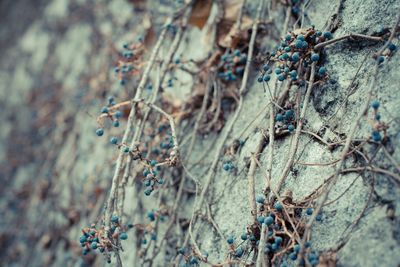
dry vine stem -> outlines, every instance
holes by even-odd
[[[118,185],[121,172],[123,168],[124,152],[120,150],[117,158],[115,171],[112,180],[111,188],[109,197],[106,206],[105,214],[104,219],[105,229],[104,234],[106,238],[108,237],[111,225],[111,216],[114,210],[114,203],[117,196]],[[182,12],[182,10],[178,10],[173,16],[168,19],[160,34],[159,38],[152,52],[136,91],[134,99],[139,99],[141,96],[149,75],[153,65],[154,65],[157,56],[161,46],[164,40],[168,29],[167,26],[171,24],[175,18],[179,16]],[[122,140],[122,143],[127,143],[132,131],[133,124],[135,119],[136,107],[137,102],[132,101],[131,109],[128,117],[126,129],[125,129]],[[154,106],[150,106],[153,108],[162,113],[166,113]],[[117,258],[119,258],[118,250],[116,252]],[[119,267],[121,265],[120,259],[118,260]],[[175,137],[176,140],[176,134]]]
[[[375,89],[379,66],[378,56],[382,55],[383,52],[390,43],[393,38],[400,21],[400,14],[392,30],[391,35],[388,40],[385,44],[374,56],[376,62],[374,72],[373,72],[371,84],[367,94],[367,98],[364,103],[363,107],[358,115],[351,128],[344,147],[341,154],[341,158],[332,179],[328,183],[326,187],[319,203],[309,220],[305,227],[305,231],[303,237],[301,245],[300,254],[300,259],[304,258],[304,251],[305,249],[304,244],[311,230],[312,225],[316,217],[320,212],[328,198],[331,190],[340,176],[344,162],[351,145],[351,141],[359,124],[362,117],[366,114],[368,109],[370,105],[370,101],[372,97],[373,90]]]
[[[205,196],[208,191],[209,186],[214,175],[216,170],[217,165],[219,161],[221,152],[225,143],[241,111],[243,102],[243,98],[247,91],[247,83],[248,79],[253,56],[255,41],[263,7],[263,0],[260,0],[257,11],[257,16],[253,24],[246,64],[239,93],[239,103],[233,117],[230,122],[227,126],[221,139],[217,145],[217,148],[212,162],[206,177],[205,182],[203,189],[200,194],[200,198],[195,202],[192,218],[189,225],[189,234],[192,242],[196,249],[198,254],[201,255],[194,238],[195,234],[191,233],[193,225],[195,222],[195,214],[201,210],[204,200]]]

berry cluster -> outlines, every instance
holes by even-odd
[[[102,118],[106,117],[110,119],[113,127],[119,127],[120,125],[120,121],[118,121],[122,118],[123,114],[122,111],[118,110],[118,106],[115,102],[114,97],[110,96],[108,99],[108,103],[107,106],[103,106],[101,109],[101,114],[98,118],[98,122],[102,125],[103,124],[101,120]],[[99,127],[96,131],[96,135],[100,137],[104,135],[104,129],[103,127]],[[110,143],[116,145],[118,144],[118,138],[114,136],[110,138]],[[129,148],[124,146],[124,150],[127,154],[129,152]]]
[[[140,69],[142,65],[141,57],[144,52],[144,47],[143,38],[139,37],[138,39],[138,43],[132,44],[127,43],[123,44],[123,51],[117,61],[116,66],[114,70],[118,78],[121,85],[125,85],[127,79],[132,76],[140,73]]]
[[[271,53],[269,60],[276,63],[276,67],[272,72],[272,70],[268,63],[263,65],[262,75],[258,78],[258,82],[268,82],[271,78],[270,74],[273,72],[276,74],[278,81],[290,80],[293,84],[304,85],[306,80],[307,70],[311,63],[320,61],[320,54],[314,52],[313,48],[316,45],[332,38],[331,32],[325,32],[317,31],[313,28],[308,29],[298,29],[286,35],[281,41],[280,45],[276,47],[276,51]],[[326,77],[327,73],[326,68],[322,66],[317,68],[317,78],[322,79]]]
[[[371,104],[371,107],[373,111],[372,130],[371,139],[376,142],[381,142],[383,138],[381,133],[383,132],[384,136],[386,136],[386,130],[388,129],[388,125],[385,123],[381,121],[381,116],[378,111],[379,111],[380,104],[378,100],[373,100]]]
[[[224,54],[221,56],[219,61],[217,65],[218,71],[218,77],[227,82],[231,81],[235,81],[240,77],[243,75],[245,66],[247,59],[247,55],[244,53],[240,53],[242,52],[238,49],[237,49],[233,51],[229,50]]]
[[[127,240],[128,236],[126,232],[128,228],[129,229],[133,227],[133,224],[129,224],[125,226],[121,225],[118,216],[113,215],[111,219],[112,225],[109,236],[106,236],[105,233],[104,228],[98,229],[96,228],[96,224],[93,224],[89,227],[82,229],[82,234],[79,239],[79,241],[83,249],[83,255],[86,255],[92,251],[96,251],[97,250],[105,255],[109,262],[111,261],[109,253],[119,248],[117,244],[118,244],[119,240]]]
[[[186,267],[195,266],[199,266],[200,262],[200,258],[199,257],[195,255],[194,251],[188,248],[184,247],[178,249],[178,254],[184,255],[183,256],[183,261],[180,265],[180,267]],[[207,251],[202,257],[205,259],[207,259],[208,255]]]
[[[295,127],[294,125],[296,121],[295,118],[295,113],[293,109],[289,108],[286,109],[281,111],[276,114],[275,119],[278,127],[283,129],[287,129],[291,134],[294,131]]]

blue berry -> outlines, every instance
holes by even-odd
[[[108,98],[108,102],[111,106],[112,103],[114,103],[114,97],[113,96],[109,96]]]
[[[298,40],[304,41],[305,39],[303,35],[299,34],[297,37],[297,41]]]
[[[106,106],[102,107],[101,112],[102,113],[108,113],[109,111],[108,107],[104,107]]]
[[[154,212],[150,211],[147,213],[147,217],[148,217],[150,221],[154,221],[155,220],[155,216]]]
[[[264,223],[265,217],[261,216],[259,216],[258,215],[257,220],[260,224]]]
[[[279,246],[279,245],[275,243],[274,242],[271,246],[272,251],[277,251]]]
[[[257,81],[260,83],[264,82],[263,81],[263,77],[259,76],[261,77],[258,77]]]
[[[372,133],[372,137],[373,141],[378,142],[379,142],[383,139],[382,138],[381,134],[377,131],[373,131]]]
[[[124,153],[129,153],[130,151],[129,147],[124,147],[123,150]]]
[[[322,35],[322,32],[321,31],[317,31],[316,33],[316,37],[317,35],[318,37]]]
[[[280,74],[278,77],[279,82],[280,81],[284,81],[286,77],[284,76],[286,75]]]
[[[146,196],[150,196],[153,190],[150,188],[148,190],[147,188],[144,192],[144,193]]]
[[[281,68],[276,68],[275,70],[275,74],[279,75],[279,74],[283,73],[282,72]]]
[[[385,59],[384,56],[379,56],[378,59],[378,63],[383,63]]]
[[[119,119],[120,118],[122,117],[122,112],[121,111],[117,111],[115,114],[115,118]]]
[[[240,247],[236,249],[235,252],[235,257],[239,257],[238,258],[242,256],[244,253],[244,249],[243,251],[242,247]]]
[[[322,219],[322,215],[320,214],[319,213],[316,217],[316,221],[321,221]]]
[[[277,114],[276,117],[276,121],[280,122],[283,121],[284,117],[282,114]]]
[[[225,163],[223,164],[223,168],[225,171],[229,171],[232,167],[233,166],[229,163]]]
[[[264,75],[263,80],[266,82],[270,81],[271,77],[268,75]]]
[[[262,204],[263,204],[265,200],[264,196],[260,195],[256,197],[256,202]]]
[[[240,56],[241,54],[240,50],[236,49],[234,52],[235,57],[236,56]]]
[[[280,244],[281,244],[283,240],[282,237],[278,236],[276,236],[275,239],[275,243],[279,245]]]
[[[302,41],[302,43],[301,48],[305,49],[308,48],[308,43],[306,41]]]
[[[290,75],[292,78],[297,77],[297,71],[296,70],[292,70],[290,73]]]
[[[301,40],[296,40],[295,43],[295,48],[300,49],[303,47],[303,41]]]
[[[288,130],[291,134],[295,129],[295,128],[293,124],[289,124],[288,126]]]
[[[293,251],[297,253],[300,251],[300,245],[299,244],[295,244],[293,248]]]
[[[308,209],[307,207],[306,214],[308,215],[312,215],[313,211],[313,210],[310,206]]]
[[[92,250],[93,249],[97,249],[98,244],[96,243],[98,242],[92,242],[91,245]]]
[[[274,205],[274,207],[277,211],[281,211],[283,208],[282,204],[278,202],[277,201]]]
[[[377,109],[379,108],[380,104],[378,100],[373,100],[371,104],[371,107],[376,110]]]
[[[297,253],[290,253],[289,256],[290,259],[294,261],[297,259]]]
[[[96,135],[100,137],[101,136],[104,134],[104,130],[101,128],[100,128],[96,130]]]
[[[381,117],[381,115],[380,114],[376,114],[375,116],[375,120],[380,121]]]
[[[294,52],[296,53],[293,53],[292,58],[293,61],[295,62],[299,61],[300,57],[300,54],[298,52]]]
[[[115,127],[119,127],[119,125],[120,125],[118,120],[114,120],[116,121],[113,121],[113,126]]]
[[[123,232],[119,235],[119,236],[121,240],[127,240],[128,238],[128,237],[127,233]]]
[[[87,241],[87,237],[84,235],[82,235],[79,240],[81,244],[82,243],[85,243]]]
[[[267,226],[271,225],[274,221],[274,220],[272,216],[267,216],[264,221],[264,222]]]
[[[283,49],[287,52],[290,52],[291,50],[291,48],[289,47],[285,47],[285,49]]]
[[[116,145],[118,142],[118,138],[117,137],[113,137],[110,139],[110,143]]]
[[[157,161],[155,160],[151,160],[150,162],[150,166],[154,167],[157,163]]]
[[[286,111],[285,112],[285,119],[291,119],[294,115],[294,111],[291,109]]]
[[[319,75],[324,76],[326,73],[326,68],[324,67],[320,67],[318,71]]]
[[[189,260],[190,264],[195,265],[197,265],[199,262],[197,258],[198,257],[192,256],[191,255],[190,262]]]
[[[119,221],[119,217],[116,215],[112,215],[111,220],[111,222],[116,223],[120,222]]]
[[[264,64],[263,66],[263,70],[266,71],[269,69],[269,65],[268,64]]]
[[[244,241],[248,239],[248,237],[247,233],[244,233],[241,235],[241,239]]]
[[[319,54],[314,53],[311,55],[311,59],[313,62],[317,62],[318,61],[320,57],[319,58]]]
[[[331,32],[327,31],[328,32],[324,32],[323,35],[326,39],[332,39],[332,37],[333,37]]]
[[[390,43],[388,47],[390,51],[395,51],[397,47],[395,44],[391,43]]]
[[[125,85],[125,80],[123,79],[120,80],[120,85]]]
[[[290,41],[292,37],[289,33],[288,35],[286,35],[285,39],[286,41]]]
[[[229,237],[226,241],[227,241],[227,243],[231,245],[232,244],[234,243],[234,238],[233,237]]]

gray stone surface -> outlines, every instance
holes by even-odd
[[[100,139],[95,136],[96,118],[108,95],[114,95],[119,102],[133,96],[136,79],[123,88],[118,83],[112,71],[117,52],[125,40],[133,40],[144,32],[140,25],[146,16],[138,3],[136,7],[127,1],[100,1],[78,0],[26,1],[18,0],[0,2],[0,48],[2,52],[0,59],[0,179],[1,183],[0,258],[4,266],[106,266],[101,256],[83,258],[78,243],[81,228],[101,219],[105,201],[108,196],[117,153],[107,140],[113,134],[121,137],[125,122],[117,129],[113,129]],[[375,181],[371,199],[364,216],[349,236],[349,240],[337,253],[337,266],[382,266],[395,267],[400,265],[400,186],[388,175],[365,173],[360,176],[353,173],[342,176],[336,184],[328,201],[346,193],[335,203],[324,208],[322,221],[315,223],[312,232],[313,249],[322,254],[336,246],[344,232],[364,208],[371,189],[371,179]],[[344,42],[325,48],[325,66],[333,83],[329,82],[315,87],[306,117],[305,130],[316,132],[325,125],[329,126],[324,138],[333,138],[348,132],[366,97],[373,67],[371,55],[381,47],[371,42]],[[213,217],[225,237],[233,234],[238,239],[251,221],[247,192],[246,161],[255,149],[259,133],[255,129],[268,127],[268,120],[260,117],[244,132],[244,128],[264,108],[269,99],[256,80],[258,70],[252,69],[248,85],[249,91],[244,100],[244,107],[226,143],[231,144],[235,138],[243,138],[247,141],[233,161],[238,170],[236,174],[223,171],[221,159],[208,193],[208,201],[212,202]],[[346,0],[344,4],[339,27],[335,33],[335,37],[352,32],[367,34],[374,34],[393,25],[400,8],[400,1]],[[397,51],[380,69],[374,97],[380,101],[382,119],[391,123],[388,131],[395,161],[400,162],[399,144],[400,140],[399,107],[400,103],[400,55]],[[334,172],[334,167],[315,167],[296,164],[297,176],[290,173],[284,187],[292,191],[295,200],[300,200],[309,194]],[[129,183],[126,193],[125,215],[136,224],[146,222],[145,211],[157,208],[158,193],[146,199],[138,183]],[[200,232],[197,241],[202,252],[208,251],[211,262],[220,262],[227,258],[228,246],[208,223],[202,221],[194,228]],[[191,159],[195,161],[206,153],[205,159],[190,169],[202,184],[221,134],[212,133],[206,136],[198,136]],[[332,152],[308,135],[302,135],[300,139],[301,162],[331,162],[340,156],[340,148]],[[190,26],[184,44],[179,50],[183,58],[205,59],[212,47],[201,42],[207,33]],[[305,25],[323,28],[339,3],[315,0],[308,5]],[[286,163],[291,136],[276,141],[272,174],[273,187]],[[135,241],[139,238],[131,231],[122,253],[124,266],[141,266]],[[172,8],[149,1],[143,5],[152,9],[155,32],[159,32],[161,23]],[[177,249],[170,242],[165,244],[153,266],[168,266]],[[178,210],[179,219],[190,219],[194,200],[194,194],[185,194]],[[181,99],[190,91],[192,80],[188,75],[177,73],[182,85],[174,87],[172,94]],[[269,13],[276,27],[270,34],[281,32],[285,10],[280,4]],[[372,128],[365,119],[356,133],[356,138],[369,138]],[[356,78],[354,92],[342,107],[355,73],[365,57],[369,57]],[[379,152],[375,158],[376,164],[391,171],[396,171],[383,153]],[[256,172],[256,194],[260,194],[265,184],[264,169]],[[266,37],[259,41],[263,49],[270,51],[276,44],[276,39]],[[171,205],[176,193],[173,189],[172,195],[164,195],[165,202]],[[267,162],[267,148],[259,157],[263,167]],[[387,209],[395,208],[394,218],[388,218]],[[351,158],[345,161],[347,167],[357,163]],[[376,147],[369,145],[367,153],[372,153]],[[336,116],[327,123],[328,118],[336,112]],[[167,222],[159,227],[165,232]],[[400,45],[397,36],[393,42]],[[165,56],[166,47],[160,52]],[[226,118],[232,120],[231,112]]]

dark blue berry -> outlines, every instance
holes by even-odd
[[[271,77],[268,75],[264,75],[263,80],[266,82],[270,81]]]
[[[87,241],[87,237],[84,235],[82,235],[79,240],[81,244],[82,243],[85,243]]]
[[[381,134],[377,131],[373,131],[372,133],[372,137],[373,141],[378,142],[379,142],[383,139],[382,138]]]
[[[280,122],[283,121],[284,117],[282,114],[277,114],[276,117],[276,121]]]
[[[97,249],[98,244],[96,243],[98,242],[92,242],[91,245],[92,250],[93,249]]]
[[[320,67],[318,71],[319,75],[324,76],[326,73],[326,68],[324,67]]]
[[[263,77],[259,76],[261,77],[258,77],[257,81],[260,83],[264,82],[263,81]]]
[[[378,63],[383,63],[385,59],[384,56],[379,56],[378,59]]]
[[[297,259],[297,253],[290,253],[289,256],[290,259],[294,261]]]
[[[226,241],[227,241],[227,243],[231,245],[232,244],[234,243],[234,238],[233,237],[229,237]]]
[[[332,39],[332,37],[333,37],[331,32],[327,31],[328,32],[324,32],[323,35],[326,39]]]
[[[296,53],[293,53],[292,58],[293,61],[295,62],[299,61],[300,57],[299,53],[298,52],[294,52]]]
[[[377,109],[379,108],[380,104],[378,100],[373,100],[371,104],[371,107],[376,110]]]
[[[277,201],[274,205],[274,207],[277,211],[281,211],[283,208],[282,204],[278,202]]]
[[[243,247],[240,247],[236,249],[235,252],[235,257],[239,257],[238,258],[242,256],[244,252],[245,251],[241,248]]]
[[[261,216],[259,216],[258,215],[257,220],[260,224],[264,223],[265,217]]]
[[[395,44],[391,43],[390,43],[388,47],[390,51],[395,51],[397,47]]]
[[[116,215],[112,215],[111,220],[111,222],[116,223],[118,223],[119,219],[120,218]]]
[[[289,124],[288,126],[288,130],[291,134],[293,132],[295,128],[293,124]]]
[[[155,160],[151,160],[150,162],[150,166],[154,167],[157,163],[157,161]]]
[[[256,197],[256,202],[262,204],[264,203],[265,199],[265,197],[261,195],[260,195]]]
[[[117,137],[113,137],[110,139],[110,143],[116,145],[118,142],[118,138]]]
[[[109,111],[108,107],[104,107],[106,106],[102,107],[101,112],[102,113],[108,113]]]
[[[119,127],[119,125],[120,125],[118,120],[114,120],[116,121],[113,121],[113,126],[115,127]]]
[[[100,128],[96,130],[96,135],[98,136],[102,136],[104,134],[104,130],[101,128]]]
[[[272,216],[267,216],[264,221],[264,222],[267,226],[271,225],[274,221],[274,220]]]
[[[314,53],[311,55],[311,59],[313,62],[317,62],[318,61],[320,57],[319,58],[319,54]]]
[[[284,81],[286,78],[287,77],[283,74],[279,74],[281,75],[278,75],[278,80],[280,81]]]
[[[307,207],[306,214],[308,215],[312,215],[313,211],[313,210],[310,206],[308,209]]]
[[[241,239],[244,241],[248,239],[248,237],[247,233],[244,233],[241,235]]]
[[[121,240],[127,240],[128,238],[128,237],[127,233],[123,232],[122,233],[121,232],[119,236]]]

